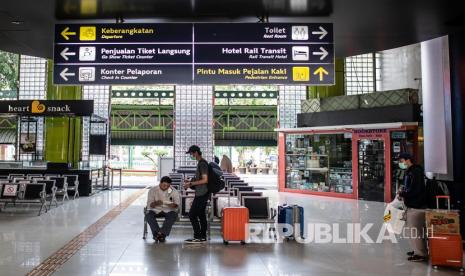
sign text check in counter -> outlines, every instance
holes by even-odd
[[[160,24],[58,24],[55,31],[54,76],[55,84],[71,85],[78,84],[209,84],[283,84],[328,85],[334,84],[334,60],[333,27],[331,23],[265,23],[261,24],[251,23],[162,23]]]

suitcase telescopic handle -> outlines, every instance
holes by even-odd
[[[446,195],[440,195],[436,196],[436,205],[438,210],[439,208],[439,199],[446,199],[447,201],[448,211],[450,211],[450,196]]]

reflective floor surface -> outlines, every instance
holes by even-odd
[[[91,197],[84,197],[61,204],[57,207],[53,207],[47,212],[37,217],[39,205],[18,205],[15,207],[9,204],[0,214],[0,275],[23,275],[30,271],[44,260],[101,217],[106,213],[126,199],[134,190],[122,190],[124,191],[105,192],[99,193]]]
[[[117,217],[93,239],[61,267],[54,275],[255,275],[439,275],[458,275],[457,270],[443,269],[434,272],[427,263],[411,263],[406,260],[405,252],[409,250],[406,240],[399,239],[397,243],[387,239],[381,243],[349,243],[333,243],[334,240],[320,234],[318,241],[308,232],[305,245],[294,241],[277,243],[255,237],[255,242],[244,245],[237,244],[223,245],[219,230],[215,228],[212,233],[212,240],[206,245],[184,245],[183,240],[190,237],[191,229],[186,226],[176,225],[166,244],[155,244],[149,235],[147,240],[142,240],[142,209],[146,199],[144,194]],[[24,214],[17,216],[0,213],[1,250],[0,255],[0,275],[23,275],[118,203],[134,191],[127,189],[123,191],[106,192],[67,204],[39,217]],[[384,208],[383,203],[367,202],[305,195],[284,194],[268,191],[274,202],[299,204],[305,207],[305,221],[312,224],[307,229],[314,227],[331,227],[330,232],[332,236],[336,236],[334,223],[339,223],[340,238],[345,236],[349,223],[361,223],[362,228],[369,223],[373,223],[371,230],[367,231],[367,236],[376,241],[381,225]]]

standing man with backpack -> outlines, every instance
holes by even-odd
[[[420,165],[414,164],[412,155],[408,153],[401,153],[399,157],[399,167],[405,171],[403,185],[398,193],[399,197],[403,199],[404,203],[407,208],[406,219],[406,227],[410,230],[409,233],[416,233],[416,237],[410,237],[409,240],[411,247],[413,251],[407,253],[409,261],[416,262],[423,262],[427,260],[428,253],[426,247],[425,237],[423,237],[425,230],[425,210],[427,203],[427,196],[424,177],[424,170]],[[416,231],[410,231],[414,229]]]
[[[194,232],[194,237],[190,239],[185,240],[186,243],[205,243],[207,240],[207,225],[206,209],[210,194],[208,188],[209,166],[207,161],[202,157],[202,153],[199,147],[195,145],[192,145],[185,154],[190,154],[191,159],[198,161],[195,176],[196,177],[190,180],[186,179],[183,187],[186,189],[190,188],[195,190],[195,197],[193,201],[189,212],[189,216]]]

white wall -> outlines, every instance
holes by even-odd
[[[437,174],[439,179],[449,180],[453,180],[452,141],[451,106],[450,89],[450,76],[449,53],[448,37],[442,37],[420,43],[421,45],[422,92],[423,96],[423,110],[424,144],[425,171]]]
[[[387,50],[380,52],[380,63],[379,65],[381,73],[381,80],[378,84],[377,89],[379,91],[383,91],[408,88],[419,89],[421,74],[421,48],[419,43],[398,48]]]

